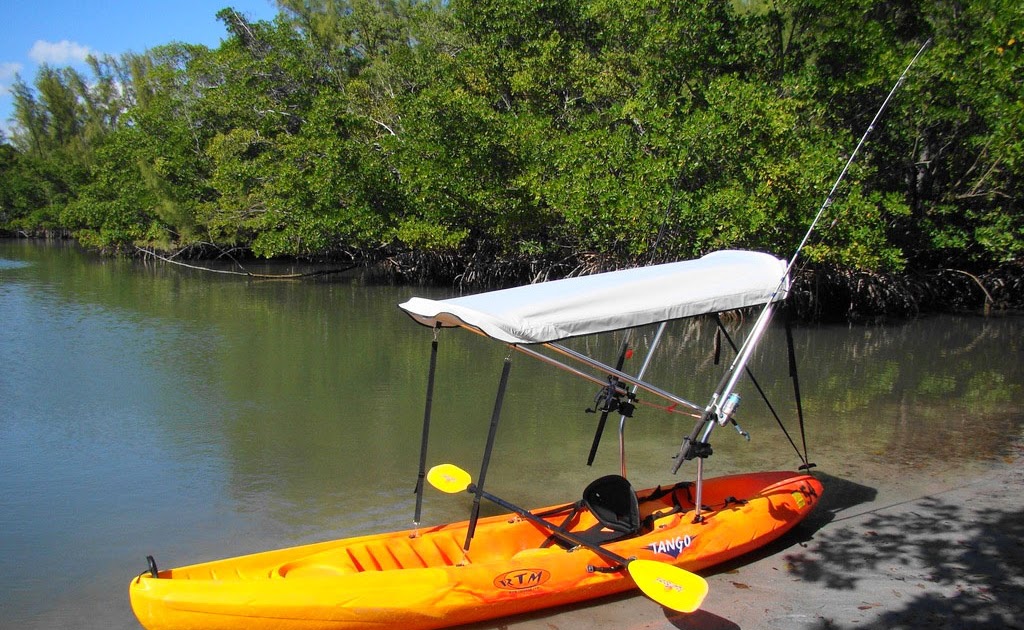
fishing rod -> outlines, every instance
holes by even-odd
[[[786,277],[793,268],[800,253],[806,244],[825,210],[832,205],[836,191],[844,178],[860,150],[873,130],[895,93],[903,83],[910,70],[922,54],[930,45],[932,41],[930,37],[921,47],[900,76],[888,94],[847,161],[843,169],[817,213],[795,252],[786,269]],[[780,289],[785,280],[785,276],[780,284]]]
[[[698,478],[701,473],[701,463],[710,450],[707,445],[707,440],[716,423],[723,426],[728,423],[739,404],[739,396],[733,392],[744,368],[773,314],[776,301],[780,293],[788,292],[789,276],[802,250],[807,243],[824,213],[832,205],[836,193],[854,161],[892,99],[919,58],[930,45],[932,41],[930,37],[920,48],[894,84],[855,147],[788,263],[778,285],[769,297],[750,333],[744,341],[706,408],[703,416],[689,436],[684,438],[671,470],[675,475],[685,460],[698,456]],[[698,453],[694,454],[695,446],[702,445]]]

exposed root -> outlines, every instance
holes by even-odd
[[[342,268],[323,269],[300,273],[282,274],[268,274],[254,273],[247,270],[236,260],[232,259],[234,263],[240,267],[243,271],[216,269],[185,263],[159,254],[154,251],[143,248],[137,248],[137,252],[142,256],[154,258],[167,263],[206,272],[213,273],[244,276],[252,278],[281,280],[288,279],[296,279],[340,273],[356,268],[358,265],[354,263]]]
[[[794,317],[804,321],[877,321],[888,318],[904,319],[935,312],[989,312],[1024,309],[1024,263],[1014,261],[982,274],[954,269],[940,269],[928,272],[889,274],[851,270],[828,266],[805,268],[795,274],[791,295]],[[589,274],[616,268],[614,261],[595,255],[568,256],[560,260],[534,259],[513,260],[492,258],[480,253],[464,257],[458,254],[439,256],[409,252],[387,258],[378,270],[382,279],[393,282],[427,283],[442,286],[453,286],[463,290],[479,290]]]
[[[890,274],[843,269],[832,266],[808,267],[795,272],[790,295],[792,314],[802,321],[877,321],[888,318],[905,319],[925,313],[948,312],[992,313],[1024,310],[1024,261],[1014,260],[981,273],[960,269],[942,268],[925,272]],[[262,279],[297,279],[340,273],[362,266],[368,280],[389,283],[426,284],[451,287],[468,292],[591,274],[627,266],[609,256],[592,253],[565,252],[558,255],[508,257],[484,249],[443,253],[386,250],[357,253],[349,252],[349,261],[340,267],[320,268],[303,273],[267,274],[250,272],[239,260],[250,255],[246,250],[229,250],[207,243],[201,243],[164,255],[148,248],[136,247],[137,255],[196,270]],[[218,269],[182,262],[182,258],[207,261],[228,258],[238,270]],[[60,237],[56,232],[46,236]]]
[[[928,272],[904,274],[884,274],[823,267],[800,271],[794,280],[792,298],[798,319],[816,321],[875,321],[885,318],[907,318],[930,312],[980,312],[989,315],[993,310],[1006,311],[1024,309],[1024,263],[1013,261],[981,275],[955,269],[940,269]]]

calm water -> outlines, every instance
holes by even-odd
[[[443,295],[443,291],[374,286],[348,274],[303,281],[263,281],[197,272],[175,266],[95,259],[71,247],[0,240],[0,574],[0,628],[137,628],[127,601],[127,581],[143,570],[146,553],[166,567],[343,536],[410,527],[431,332],[403,315],[395,305],[413,294]],[[811,457],[823,472],[894,495],[969,474],[1003,455],[1024,424],[1024,318],[939,317],[890,326],[798,328],[795,333]],[[575,499],[588,480],[619,469],[612,421],[593,469],[585,466],[596,418],[581,411],[592,403],[596,387],[516,355],[488,487],[513,502],[528,505]],[[477,472],[505,349],[462,331],[442,332],[430,462],[450,461]],[[729,429],[715,433],[709,475],[753,468],[793,468],[800,462],[752,390],[746,389],[739,419],[754,438],[747,444]],[[707,321],[672,326],[649,380],[703,405],[718,376],[713,367],[713,329]],[[693,421],[644,407],[628,425],[628,473],[640,488],[669,480],[671,456]],[[796,437],[782,330],[772,329],[752,367]],[[469,498],[427,493],[424,524],[466,518]],[[621,338],[576,340],[574,346],[612,362]],[[639,353],[626,368],[636,371],[653,329],[633,337]]]

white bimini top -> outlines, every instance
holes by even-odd
[[[444,300],[436,300],[414,297],[399,306],[418,322],[426,326],[465,327],[474,329],[493,339],[514,344],[546,343],[577,336],[600,333],[700,315],[760,305],[785,299],[789,288],[786,261],[764,253],[724,249],[698,259],[616,271],[539,283]]]

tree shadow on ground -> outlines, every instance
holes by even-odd
[[[952,503],[935,496],[925,497],[894,511],[880,511],[859,520],[818,533],[813,548],[786,555],[793,575],[832,590],[858,590],[862,582],[884,576],[893,586],[886,593],[890,602],[894,593],[911,594],[910,600],[899,600],[902,607],[879,614],[873,621],[855,624],[857,629],[959,629],[1024,628],[1024,622],[1018,620],[1024,610],[1024,512],[1019,507],[1019,487],[1006,487],[1006,496],[1013,501],[1004,509],[997,507],[975,508],[969,499],[963,503]],[[843,628],[824,618],[815,628],[822,630]],[[985,499],[985,506],[992,506],[992,499]],[[865,606],[885,606],[882,602]]]

